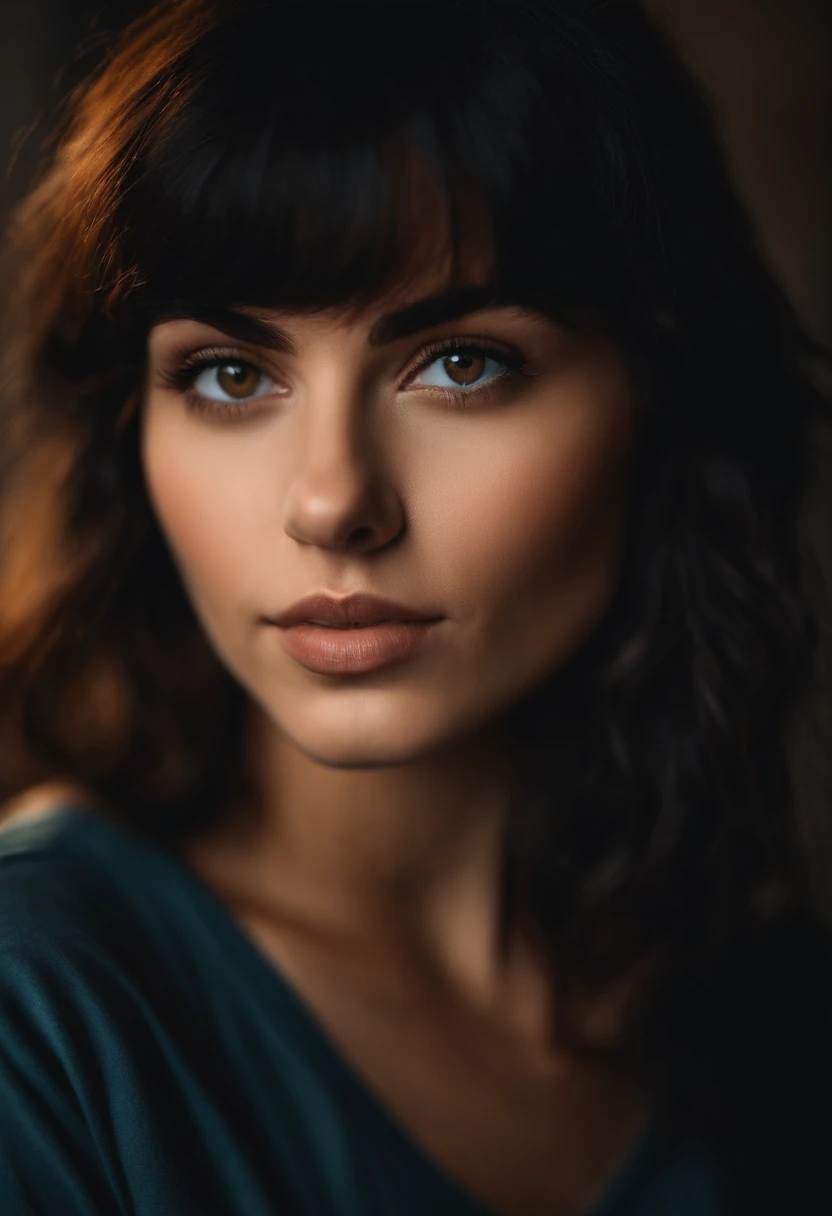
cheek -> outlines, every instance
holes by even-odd
[[[468,503],[455,547],[455,580],[464,584],[492,645],[499,646],[501,637],[511,637],[514,656],[521,664],[523,653],[558,658],[592,626],[608,602],[617,576],[625,526],[633,425],[629,396],[620,383],[607,386],[573,383],[558,398],[545,403],[533,426],[529,421],[506,430],[502,443],[482,462],[473,461],[478,476],[459,486],[459,495]]]
[[[201,606],[213,603],[218,607],[223,602],[223,590],[241,586],[239,572],[249,565],[251,556],[247,550],[247,539],[253,536],[250,517],[252,510],[251,492],[244,475],[237,476],[232,463],[222,459],[221,447],[201,444],[179,426],[176,419],[154,414],[151,407],[143,428],[142,457],[148,495],[183,580],[195,602]]]

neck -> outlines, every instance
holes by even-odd
[[[237,819],[238,840],[254,844],[282,876],[294,875],[299,888],[325,892],[360,911],[391,913],[420,905],[448,886],[490,875],[499,858],[508,796],[506,765],[494,731],[419,760],[383,766],[358,768],[328,767],[305,753],[258,710],[252,712],[249,740],[250,803]]]
[[[350,769],[323,765],[295,745],[261,710],[252,708],[247,739],[248,769],[245,798],[221,826],[189,847],[190,858],[210,881],[238,904],[279,920],[287,917],[320,933],[402,949],[408,946],[456,974],[466,967],[481,978],[501,967],[500,903],[503,837],[511,793],[505,747],[496,728],[430,756],[400,764]]]

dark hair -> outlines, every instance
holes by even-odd
[[[415,148],[448,206],[457,275],[469,219],[478,207],[491,223],[496,283],[573,326],[602,327],[618,340],[647,400],[621,581],[606,616],[569,664],[511,711],[517,746],[517,796],[505,846],[505,909],[524,923],[557,972],[562,1017],[582,995],[608,992],[641,961],[662,961],[640,988],[651,1000],[633,1025],[664,1028],[735,942],[780,920],[806,899],[785,741],[789,716],[809,674],[815,634],[802,586],[797,521],[807,474],[807,429],[821,402],[806,368],[819,354],[762,261],[700,93],[664,34],[631,3],[590,0],[340,0],[170,0],[137,23],[69,106],[52,163],[17,215],[9,246],[18,288],[10,294],[3,399],[0,727],[4,797],[54,775],[71,775],[138,830],[174,835],[221,818],[243,779],[244,696],[203,638],[146,498],[139,458],[138,419],[147,329],[173,306],[270,305],[306,310],[367,305],[403,277],[423,222],[409,169]]]

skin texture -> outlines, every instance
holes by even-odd
[[[645,1122],[647,1105],[638,1087],[568,1060],[547,1035],[554,994],[537,960],[520,940],[501,958],[497,948],[497,867],[508,792],[501,722],[508,708],[560,666],[605,610],[620,562],[638,405],[622,355],[608,339],[583,337],[533,312],[508,307],[478,312],[376,347],[368,339],[379,315],[442,289],[447,266],[437,260],[363,315],[256,313],[290,333],[295,355],[243,345],[193,319],[165,321],[151,331],[142,418],[142,457],[148,492],[202,627],[219,656],[251,696],[249,754],[259,793],[256,805],[240,806],[221,829],[188,845],[186,857],[296,987],[349,1061],[427,1151],[462,1183],[506,1216],[579,1213],[603,1188]],[[371,675],[344,677],[311,674],[282,650],[273,627],[263,623],[309,592],[365,590],[445,615],[424,649],[405,664]],[[165,382],[181,355],[207,346],[251,362],[245,391],[261,393],[242,416],[200,415],[187,409],[187,392]],[[492,387],[454,398],[455,376],[441,355],[422,367],[426,342],[443,337],[486,338],[522,353],[531,376],[498,381],[499,365],[479,362],[469,374]],[[234,381],[214,370],[197,373],[196,387],[224,401]]]

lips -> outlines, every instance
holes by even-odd
[[[301,621],[288,628],[276,630],[281,644],[287,654],[308,670],[320,675],[337,677],[365,675],[393,667],[402,667],[421,652],[437,627],[437,621],[410,621],[378,623],[354,628],[325,627]]]
[[[327,628],[342,630],[356,628],[366,628],[370,627],[367,623],[363,623],[355,621],[347,625],[337,625],[322,619],[312,618],[307,623]]]
[[[346,630],[391,622],[406,622],[435,621],[442,618],[442,613],[432,609],[424,610],[365,593],[358,593],[339,599],[320,592],[300,600],[272,620],[273,624],[286,629],[299,624],[314,624],[327,628]]]

